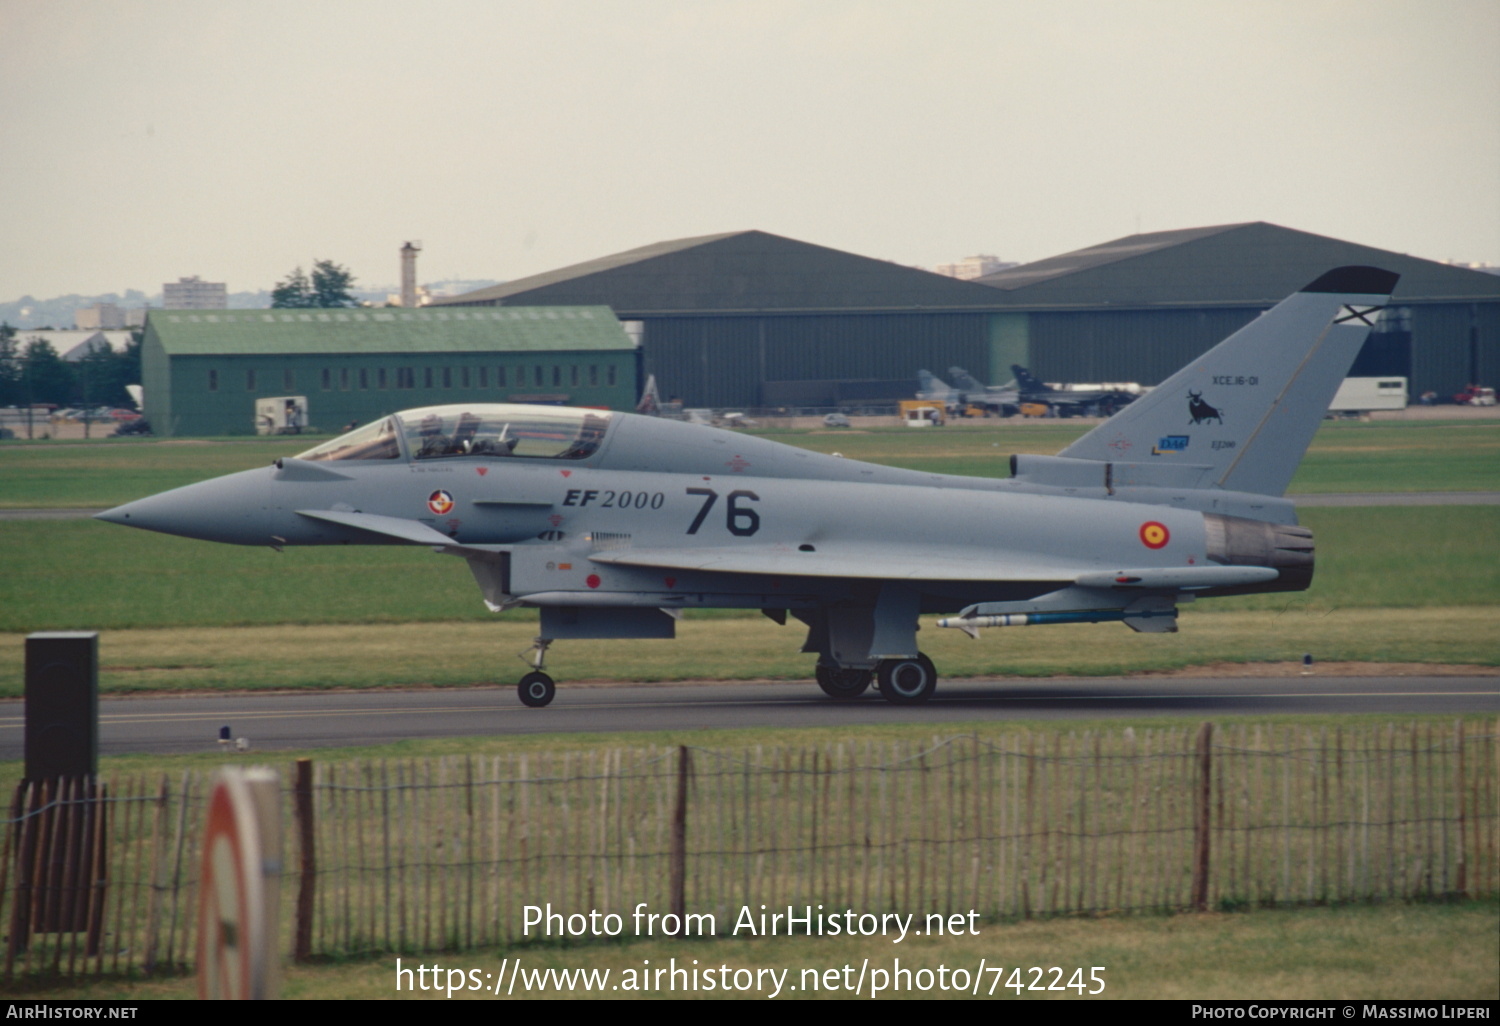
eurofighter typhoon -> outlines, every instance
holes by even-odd
[[[920,613],[949,614],[937,625],[968,631],[1011,625],[1119,621],[1139,632],[1175,632],[1179,604],[1198,598],[1308,588],[1313,573],[1313,539],[1283,494],[1333,395],[1399,277],[1382,269],[1351,266],[1331,269],[1054,456],[1013,455],[1010,479],[939,475],[842,459],[703,426],[600,410],[471,403],[401,411],[275,464],[162,493],[98,514],[105,521],[200,539],[265,546],[356,544],[417,545],[465,559],[490,610],[538,607],[540,628],[518,696],[527,706],[547,706],[556,691],[543,663],[549,645],[558,640],[671,638],[682,609],[711,607],[757,609],[776,622],[801,621],[819,685],[833,699],[855,699],[875,681],[883,698],[898,705],[926,702],[936,690],[937,670],[916,643]]]

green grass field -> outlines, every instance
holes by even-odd
[[[317,442],[312,439],[51,441],[0,443],[0,508],[110,506],[219,475],[266,465],[279,456],[293,455]],[[1361,491],[1491,490],[1500,478],[1500,420],[1492,421],[1419,421],[1405,424],[1325,421],[1290,488],[1293,493]],[[1065,424],[1018,424],[978,421],[925,432],[893,427],[870,430],[762,430],[756,435],[821,452],[840,452],[850,458],[941,473],[1005,477],[1011,453],[1055,453],[1087,429]]]
[[[1409,423],[1324,421],[1289,489],[1293,493],[1493,490],[1500,479],[1500,421],[1418,421]],[[760,431],[762,436],[824,453],[839,452],[850,458],[935,472],[998,477],[1008,476],[1010,453],[1056,453],[1088,429],[1066,424],[1014,424],[979,421],[954,424],[940,430],[881,429],[869,431]]]
[[[85,521],[0,521],[0,551],[5,552],[5,572],[0,577],[0,631],[232,626],[278,624],[413,622],[496,619],[484,609],[464,562],[417,547],[306,547],[284,551],[214,544]],[[1323,507],[1303,511],[1302,521],[1315,531],[1319,563],[1312,588],[1305,592],[1206,601],[1201,606],[1215,611],[1500,605],[1500,507]]]

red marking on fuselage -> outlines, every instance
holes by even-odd
[[[1166,546],[1170,540],[1170,532],[1164,524],[1156,521],[1149,521],[1141,525],[1139,532],[1140,539],[1145,546],[1153,550],[1160,549]]]

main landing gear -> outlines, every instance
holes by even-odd
[[[937,678],[934,665],[925,654],[920,653],[914,658],[882,660],[877,667],[878,686],[883,697],[891,703],[901,705],[912,705],[924,703],[930,699],[936,688]]]
[[[534,639],[532,649],[520,656],[525,660],[529,657],[534,669],[523,676],[517,685],[518,697],[524,705],[534,708],[544,707],[552,702],[556,692],[555,681],[543,671],[545,654],[553,639],[539,637]]]
[[[846,668],[820,660],[815,671],[816,680],[820,688],[830,697],[839,700],[849,700],[859,697],[868,689],[874,678],[874,671],[867,669]]]
[[[880,660],[874,670],[843,667],[829,661],[819,660],[815,673],[818,685],[829,696],[838,700],[852,700],[863,694],[873,681],[878,683],[880,694],[889,702],[900,705],[915,705],[927,702],[936,690],[937,677],[934,665],[925,654],[919,653],[914,658]]]

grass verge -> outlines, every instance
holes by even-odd
[[[974,642],[958,631],[938,629],[925,617],[919,642],[945,677],[1112,675],[1182,669],[1209,664],[1296,661],[1309,652],[1319,661],[1500,665],[1500,646],[1492,607],[1449,607],[1417,610],[1292,608],[1286,611],[1184,612],[1178,634],[1134,634],[1117,624],[1073,625],[992,630]],[[525,669],[517,655],[529,647],[536,625],[512,619],[486,623],[275,626],[106,631],[100,638],[101,692],[107,694],[159,691],[247,690],[443,686],[514,682]],[[560,680],[641,682],[704,679],[810,679],[812,659],[799,651],[803,632],[797,624],[780,627],[759,616],[682,620],[676,640],[586,641],[559,643],[549,654],[549,671]],[[0,697],[21,695],[24,658],[23,635],[0,635]]]
[[[253,468],[307,449],[322,439],[300,438],[216,440],[207,439],[0,443],[1,508],[107,506],[231,472]],[[1323,423],[1290,487],[1292,492],[1492,490],[1500,464],[1500,421],[1332,422]],[[837,451],[850,458],[934,472],[1005,478],[1011,453],[1056,453],[1089,430],[1089,425],[1012,423],[989,420],[954,424],[940,431],[913,431],[899,427],[852,431],[765,429],[753,433],[777,441],[825,453]]]
[[[0,552],[5,552],[5,570],[0,576],[0,631],[230,626],[287,623],[365,623],[464,620],[491,623],[464,562],[417,547],[326,546],[290,549],[285,552],[188,540],[86,520],[0,522]],[[1305,510],[1302,521],[1315,530],[1319,566],[1309,592],[1205,601],[1205,608],[1279,610],[1500,605],[1500,507],[1366,507]],[[534,619],[534,612],[502,616]]]

